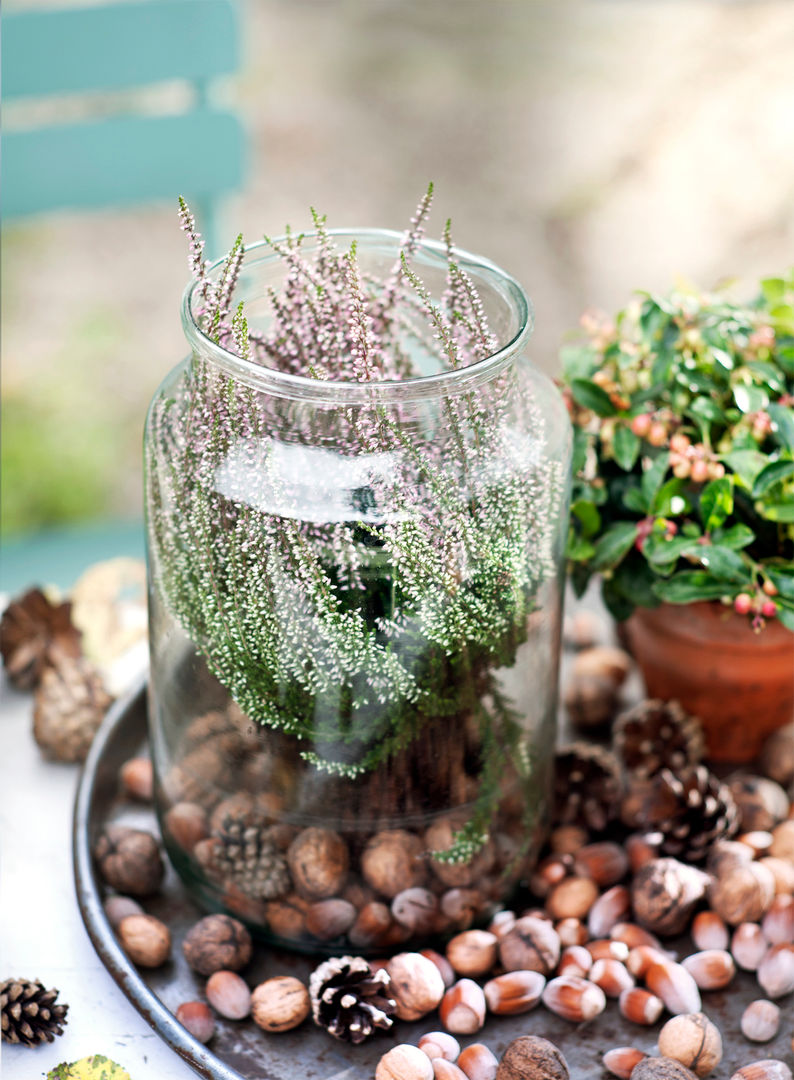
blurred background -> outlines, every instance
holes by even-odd
[[[794,3],[790,0],[355,0],[237,0],[241,55],[238,72],[221,80],[221,99],[242,118],[247,148],[243,184],[222,203],[222,234],[228,247],[240,229],[248,240],[308,225],[310,204],[328,214],[329,224],[404,227],[430,178],[437,184],[430,234],[440,235],[445,217],[452,216],[456,243],[490,257],[523,282],[536,307],[535,360],[554,374],[560,343],[588,305],[615,310],[637,289],[667,289],[678,275],[708,286],[730,277],[746,284],[782,270],[794,261]],[[85,522],[129,530],[134,545],[141,512],[141,432],[148,401],[163,376],[185,354],[178,309],[188,272],[185,238],[178,228],[175,190],[171,201],[129,208],[55,213],[5,221],[2,233],[2,531],[9,552],[16,538]],[[146,99],[148,110],[173,108],[174,89]],[[8,0],[6,12],[46,5]],[[198,145],[196,155],[212,155],[212,145]],[[9,105],[3,124],[15,122]]]

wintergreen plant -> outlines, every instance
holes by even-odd
[[[196,354],[187,391],[154,407],[152,446],[167,447],[168,464],[150,462],[150,514],[158,554],[154,568],[169,606],[213,673],[251,720],[299,740],[307,767],[347,780],[371,775],[370,804],[392,799],[394,813],[410,794],[382,790],[382,769],[444,769],[444,761],[427,762],[429,744],[441,746],[450,766],[469,751],[461,730],[476,729],[479,784],[474,811],[447,858],[466,859],[485,841],[508,767],[526,778],[531,768],[524,745],[524,722],[501,690],[496,672],[512,666],[545,582],[555,578],[554,552],[563,483],[560,467],[541,454],[545,421],[510,365],[478,388],[443,395],[437,415],[420,406],[384,402],[378,395],[316,415],[301,401],[263,393]],[[270,320],[255,331],[234,295],[245,253],[241,236],[220,268],[210,272],[190,210],[180,203],[199,304],[197,316],[208,338],[257,365],[313,380],[377,384],[421,375],[416,358],[433,356],[439,370],[455,370],[483,360],[498,348],[475,285],[457,258],[446,226],[447,288],[437,303],[411,264],[424,233],[433,188],[429,188],[407,230],[390,273],[381,281],[360,265],[356,245],[340,251],[322,216],[313,213],[314,234],[266,241],[285,266],[282,288],[269,290]],[[346,459],[361,457],[366,463],[352,506],[309,515],[284,475],[283,446],[314,446],[320,441]],[[516,443],[516,426],[532,432],[530,451]]]

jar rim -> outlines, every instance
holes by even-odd
[[[516,279],[490,260],[454,246],[453,251],[456,261],[468,273],[487,283],[513,305],[519,327],[511,340],[493,353],[464,367],[402,379],[364,382],[334,379],[322,380],[278,370],[241,357],[213,341],[200,327],[193,312],[193,301],[201,285],[198,280],[191,281],[184,291],[182,299],[182,326],[193,353],[198,352],[228,373],[254,388],[289,398],[338,403],[382,403],[432,397],[448,392],[461,393],[492,378],[510,362],[530,337],[534,326],[534,310],[530,299]],[[405,234],[396,231],[377,228],[338,228],[328,230],[328,235],[357,241],[359,247],[375,248],[388,242],[395,257]],[[243,262],[263,263],[280,261],[280,257],[265,239],[246,246]],[[416,249],[445,266],[447,261],[446,245],[422,237]],[[210,277],[224,265],[225,256],[206,267]],[[319,234],[314,230],[303,234],[306,240],[316,239]],[[274,240],[284,242],[289,238],[282,236]]]

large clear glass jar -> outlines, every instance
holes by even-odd
[[[499,347],[491,356],[454,371],[442,371],[416,340],[408,343],[423,376],[388,382],[323,381],[273,370],[224,350],[200,329],[198,284],[184,294],[183,321],[191,355],[170,374],[154,397],[147,424],[146,467],[151,637],[150,721],[158,810],[168,853],[181,876],[204,907],[234,913],[266,938],[311,951],[374,953],[424,941],[484,921],[507,901],[535,858],[544,830],[553,758],[570,446],[569,422],[557,390],[528,360],[531,308],[519,284],[489,262],[458,251],[457,259],[475,284]],[[285,265],[262,244],[246,251],[235,297],[244,301],[250,329],[267,330],[266,289],[281,285]],[[335,236],[343,244],[355,239],[363,276],[393,266],[399,235],[364,230]],[[443,247],[422,242],[412,262],[433,297],[443,292],[447,265]]]

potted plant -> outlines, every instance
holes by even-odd
[[[712,757],[725,760],[749,760],[769,731],[790,721],[794,706],[794,275],[762,281],[758,298],[748,304],[682,287],[665,296],[643,293],[613,320],[588,312],[582,319],[582,337],[563,351],[564,391],[574,425],[574,487],[567,549],[573,590],[581,596],[594,573],[601,576],[604,603],[616,619],[625,622],[625,635],[653,696],[676,697],[703,720]]]

